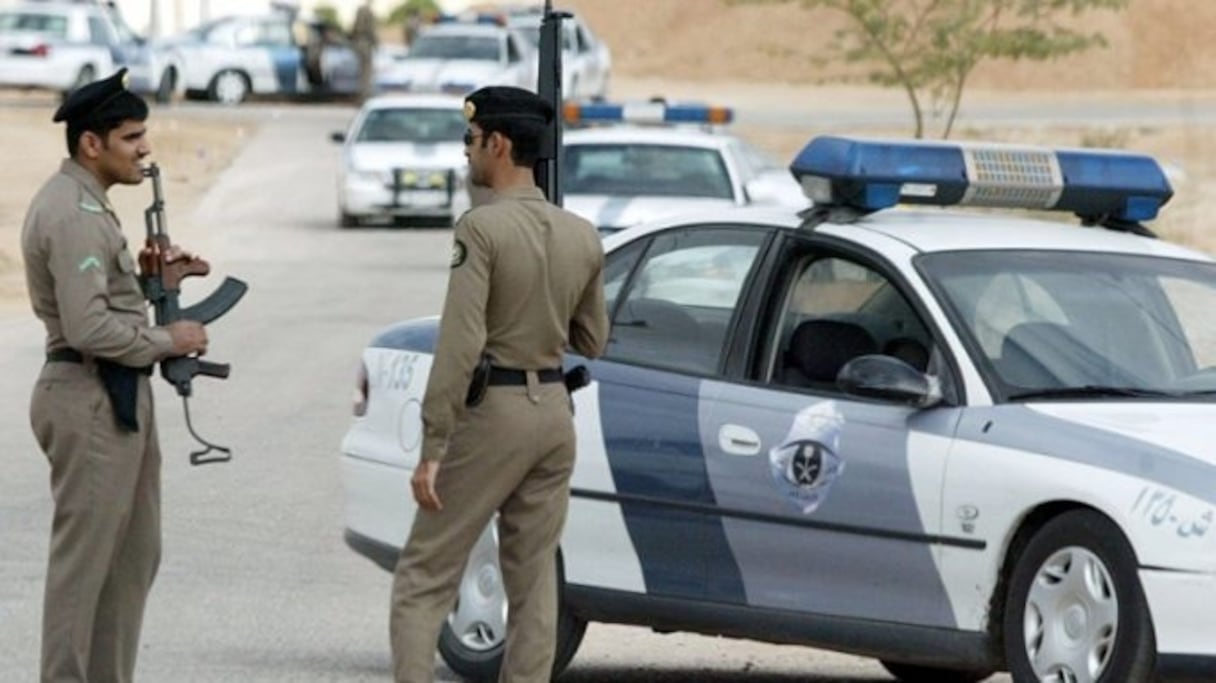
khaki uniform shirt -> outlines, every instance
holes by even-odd
[[[32,200],[23,226],[22,245],[28,291],[34,313],[46,325],[46,351],[70,347],[86,355],[108,359],[132,367],[144,367],[172,353],[172,340],[167,329],[149,326],[146,303],[136,274],[135,260],[129,250],[117,218],[103,188],[93,174],[71,159],[67,159]]]
[[[591,223],[548,202],[536,187],[497,193],[489,204],[467,211],[455,225],[451,272],[433,361],[423,405],[424,438],[422,460],[442,460],[457,419],[461,416],[472,373],[484,350],[498,367],[531,370],[560,367],[567,346],[589,359],[601,355],[607,342],[608,322],[602,282],[604,257],[601,239]]]

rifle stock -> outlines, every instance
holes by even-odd
[[[187,277],[204,276],[210,273],[210,264],[199,258],[168,260],[172,244],[167,231],[159,167],[151,163],[143,172],[152,181],[153,201],[145,211],[146,247],[140,254],[140,268],[145,297],[153,306],[156,326],[165,326],[180,320],[191,320],[206,324],[222,316],[232,309],[248,290],[247,283],[227,276],[218,289],[194,305],[183,308],[180,303],[180,282]],[[228,449],[208,442],[197,435],[191,425],[187,400],[192,393],[193,377],[200,375],[224,379],[230,375],[230,364],[204,361],[195,356],[163,358],[160,362],[162,375],[183,399],[188,429],[193,437],[205,446],[205,450],[192,452],[189,459],[192,464],[227,461],[231,457]],[[208,456],[210,451],[219,451],[220,455]]]

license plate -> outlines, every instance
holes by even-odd
[[[448,193],[445,191],[423,190],[405,190],[398,193],[396,203],[401,206],[412,207],[444,207],[448,205]]]

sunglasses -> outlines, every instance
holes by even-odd
[[[484,133],[476,133],[476,134],[469,130],[465,130],[463,137],[463,142],[466,147],[472,145],[475,140],[481,137],[484,137]]]

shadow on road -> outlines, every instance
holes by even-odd
[[[785,673],[758,673],[746,668],[735,671],[680,669],[636,669],[608,666],[582,667],[568,671],[556,679],[556,683],[880,683],[889,683],[892,679],[888,677],[854,676],[847,677]]]

